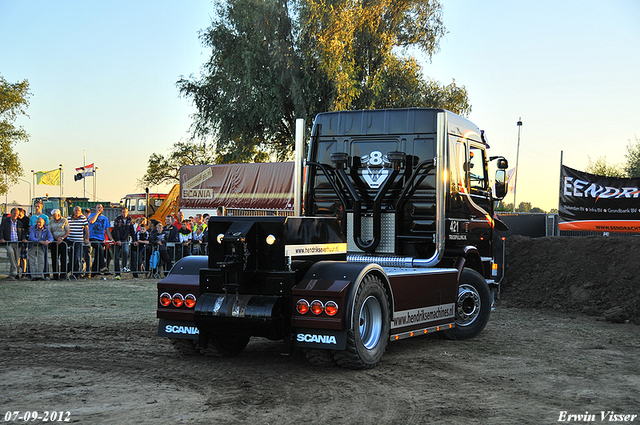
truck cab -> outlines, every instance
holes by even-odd
[[[504,196],[506,160],[501,157],[494,158],[498,167],[495,180],[498,193],[494,193],[490,184],[488,146],[481,131],[471,122],[448,111],[436,109],[399,109],[376,111],[351,111],[320,114],[315,121],[308,161],[307,194],[305,201],[305,215],[337,217],[348,240],[348,249],[351,259],[380,261],[379,257],[386,256],[411,259],[412,264],[429,267],[452,263],[467,246],[474,246],[478,255],[468,259],[485,278],[500,278],[492,275],[492,248],[495,223],[493,203]]]

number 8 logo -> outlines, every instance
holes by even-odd
[[[369,164],[372,165],[381,165],[383,162],[383,156],[381,152],[379,151],[374,151],[370,153],[369,160]]]

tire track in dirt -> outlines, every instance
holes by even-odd
[[[8,368],[0,374],[1,405],[22,410],[68,409],[80,423],[156,423],[234,424],[239,422],[288,424],[311,420],[341,424],[364,423],[414,423],[437,422],[457,424],[554,423],[560,410],[576,412],[607,410],[632,413],[640,394],[640,368],[636,360],[640,354],[640,340],[636,326],[597,322],[588,317],[563,315],[551,312],[498,307],[483,334],[470,341],[447,341],[427,336],[390,343],[379,367],[358,372],[337,367],[312,367],[300,351],[283,357],[283,343],[254,338],[238,358],[216,358],[180,355],[167,340],[156,338],[156,320],[104,322],[100,317],[87,323],[27,319],[23,322],[0,323],[0,362]]]

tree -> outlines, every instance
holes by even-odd
[[[626,163],[624,166],[624,170],[627,176],[628,177],[633,178],[640,177],[640,140],[636,135],[635,139],[635,143],[630,140],[627,146],[627,152],[625,155]]]
[[[495,211],[508,212],[514,211],[513,210],[513,203],[506,204],[502,201],[504,200],[500,200],[495,208]]]
[[[470,112],[466,88],[457,86],[455,81],[446,86],[423,77],[416,59],[405,54],[408,48],[417,48],[431,57],[438,51],[440,38],[446,33],[441,18],[441,6],[437,0],[371,0],[364,2],[341,0],[228,0],[218,5],[212,25],[200,35],[203,44],[211,49],[211,57],[204,66],[200,77],[181,78],[177,83],[181,95],[193,100],[197,110],[192,128],[194,137],[209,138],[218,150],[222,161],[259,161],[275,156],[279,160],[291,158],[295,118],[304,118],[309,127],[316,113],[331,110],[421,106],[444,107],[464,115]]]
[[[306,67],[302,62],[294,42],[294,34],[287,1],[273,0],[259,1],[253,0],[231,0],[218,6],[212,25],[201,36],[202,43],[213,50],[200,79],[182,77],[177,84],[182,95],[192,99],[198,111],[194,116],[193,131],[194,136],[212,138],[224,162],[263,161],[274,153],[279,161],[289,157],[291,143],[295,130],[295,119],[300,117],[308,119],[323,101],[323,80],[315,74],[314,69]]]
[[[425,89],[428,84],[422,77],[415,58],[399,56],[398,50],[414,47],[425,53],[430,58],[438,51],[440,38],[446,33],[441,19],[442,8],[437,0],[374,0],[359,2],[347,0],[303,0],[299,4],[301,36],[304,49],[326,75],[333,85],[331,108],[335,110],[348,109],[365,109],[385,107],[389,96],[398,92],[398,88],[405,89],[411,103],[401,106],[420,106],[424,105]]]
[[[13,149],[16,143],[21,142],[28,142],[29,136],[22,127],[16,127],[14,123],[17,118],[22,115],[27,116],[26,111],[29,104],[28,99],[30,95],[29,88],[29,83],[26,79],[20,82],[14,83],[9,83],[0,75],[0,171],[5,175],[0,184],[0,194],[7,194],[10,185],[17,183],[17,179],[23,172],[20,160]]]
[[[586,172],[596,175],[610,177],[625,177],[625,172],[622,167],[622,166],[614,164],[608,164],[605,157],[598,157],[595,162],[588,156],[589,163],[585,169]]]
[[[179,183],[179,169],[181,165],[196,165],[217,163],[219,158],[212,146],[205,143],[177,142],[173,146],[167,156],[155,153],[150,156],[146,173],[141,180],[138,181],[138,186],[144,187],[166,183]]]
[[[526,213],[530,212],[532,208],[532,204],[529,202],[520,202],[518,206],[515,211],[518,212],[522,212]]]

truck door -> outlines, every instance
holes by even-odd
[[[465,170],[466,174],[466,182],[468,190],[469,226],[470,239],[480,248],[482,255],[489,255],[490,251],[490,245],[492,221],[491,214],[491,200],[489,188],[488,169],[488,163],[486,157],[486,151],[484,145],[473,141],[469,141],[468,145],[467,166]]]
[[[452,141],[449,151],[450,157],[450,195],[448,200],[447,223],[447,239],[450,246],[471,244],[477,246],[484,240],[486,235],[490,235],[491,221],[490,217],[491,211],[486,153],[484,145],[468,138],[460,137]]]

